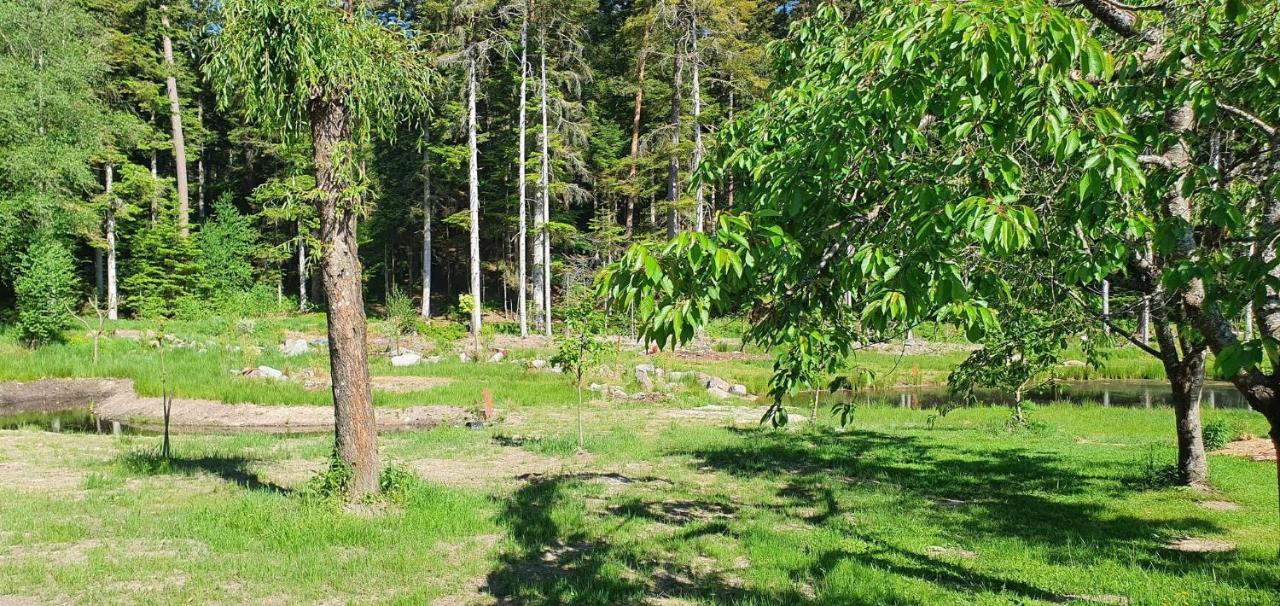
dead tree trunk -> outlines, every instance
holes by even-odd
[[[114,175],[114,164],[108,163],[105,168],[105,192],[108,200],[107,204],[105,221],[106,253],[106,283],[107,313],[110,320],[118,320],[118,291],[117,268],[116,221],[117,204],[112,194]]]
[[[479,342],[481,331],[482,303],[479,231],[479,203],[476,91],[476,59],[472,57],[468,66],[468,121],[470,230],[470,289],[473,305],[471,315],[471,332],[477,356],[479,353]]]
[[[177,87],[171,39],[168,34],[169,24],[166,6],[160,5],[163,53],[168,73],[166,80],[167,91],[170,107],[171,127],[177,187],[178,207],[178,228],[181,235],[185,237],[189,232],[189,197],[185,145],[179,97]]]
[[[527,258],[528,254],[527,214],[526,150],[528,60],[527,56],[528,40],[527,36],[529,7],[526,3],[521,23],[520,36],[520,67],[518,169],[518,231],[517,256],[518,312],[521,337],[528,337],[528,312],[527,301],[528,281]]]
[[[649,41],[654,20],[650,19],[645,26],[639,51],[637,71],[636,89],[632,122],[632,129],[630,145],[630,165],[628,171],[628,185],[631,189],[628,195],[626,211],[624,237],[629,239],[634,233],[634,215],[639,196],[639,190],[635,182],[637,177],[639,158],[640,134],[644,93],[644,81],[647,61]]]

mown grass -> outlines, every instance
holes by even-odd
[[[47,479],[74,472],[83,478],[69,486],[26,490],[5,475],[0,519],[0,594],[83,603],[318,602],[420,604],[430,602],[599,605],[659,603],[674,604],[1085,604],[1084,596],[1143,604],[1274,604],[1279,578],[1273,466],[1225,456],[1211,457],[1214,493],[1200,493],[1148,482],[1152,459],[1162,465],[1173,460],[1172,419],[1169,410],[1044,407],[1032,413],[1037,429],[1008,432],[1006,408],[964,408],[929,425],[927,411],[886,408],[861,409],[852,429],[794,427],[784,431],[664,418],[660,412],[594,402],[588,406],[587,454],[578,453],[569,409],[544,405],[510,410],[525,418],[521,425],[478,431],[457,428],[382,436],[387,461],[472,460],[502,450],[562,461],[563,467],[517,479],[479,464],[471,472],[494,480],[486,490],[416,482],[392,504],[371,513],[309,499],[267,470],[296,461],[322,467],[329,443],[326,437],[179,436],[173,464],[157,465],[153,437],[108,438],[0,431],[1,462],[30,464]],[[1239,546],[1232,554],[1190,555],[1165,549],[1167,541],[1184,536],[1224,539]],[[1259,415],[1241,411],[1210,411],[1250,432],[1263,429]],[[1196,504],[1207,499],[1237,503],[1238,511],[1215,511]]]

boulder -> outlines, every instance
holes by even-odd
[[[744,397],[749,395],[747,388],[741,384],[734,384],[730,386],[728,392],[731,394],[737,396],[742,396]]]
[[[703,373],[698,373],[697,377],[701,385],[709,389],[714,388],[727,393],[730,391],[731,386],[728,382],[721,378]]]
[[[637,381],[645,392],[650,392],[654,391],[654,384],[647,371],[637,367],[635,371],[635,376]]]
[[[415,352],[410,351],[391,357],[390,361],[393,367],[404,367],[416,365],[422,360],[422,356]]]
[[[506,355],[506,350],[499,349],[490,356],[488,360],[491,363],[496,363],[501,362],[505,359]]]
[[[706,393],[710,396],[716,399],[726,399],[732,396],[725,390],[713,386],[707,388]]]
[[[287,357],[291,357],[309,352],[310,348],[309,343],[303,339],[288,339],[278,348],[281,354]]]
[[[442,361],[442,357],[438,355],[434,355],[428,357],[424,359],[425,362],[431,364],[437,364]]]
[[[647,364],[640,364],[635,367],[636,372],[644,372],[648,374],[657,374],[655,365],[645,363]]]
[[[256,376],[276,380],[284,380],[288,377],[281,371],[268,366],[259,366],[256,370]]]
[[[464,352],[463,353],[459,353],[458,358],[460,363],[469,363],[472,361],[470,356]]]
[[[692,375],[692,373],[685,371],[670,371],[666,373],[666,378],[672,382],[679,382]]]
[[[536,370],[541,370],[547,367],[547,361],[540,359],[535,359],[530,362],[530,367]]]

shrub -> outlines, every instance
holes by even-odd
[[[241,214],[231,202],[229,195],[224,195],[215,202],[213,217],[202,226],[196,236],[198,246],[199,264],[210,293],[216,297],[229,292],[244,292],[253,286],[253,266],[251,262],[258,244],[259,234],[248,216]]]
[[[1203,443],[1206,451],[1210,451],[1219,450],[1232,440],[1239,430],[1231,423],[1224,419],[1215,419],[1203,425]]]
[[[197,261],[197,250],[191,239],[183,237],[179,234],[175,223],[167,219],[144,227],[134,234],[130,243],[131,257],[127,265],[127,277],[120,283],[126,305],[137,314],[144,317],[170,317],[189,305],[183,300],[201,295],[203,283],[200,265]]]
[[[33,242],[20,261],[20,271],[14,282],[18,319],[19,338],[33,346],[60,339],[71,318],[71,307],[75,302],[76,278],[74,264],[71,254],[62,243],[51,240]]]
[[[411,334],[417,328],[418,313],[411,298],[397,288],[391,292],[387,299],[384,318],[393,336],[401,336]]]

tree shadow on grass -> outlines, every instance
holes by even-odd
[[[856,519],[857,510],[843,511],[856,496],[889,496],[905,514],[927,519],[931,530],[948,537],[1015,538],[1052,554],[1067,548],[1073,561],[1086,560],[1148,566],[1173,574],[1191,574],[1236,556],[1227,554],[1221,559],[1189,558],[1164,549],[1164,541],[1173,536],[1221,532],[1217,525],[1198,517],[1138,517],[1116,513],[1106,499],[1126,490],[1120,477],[1102,474],[1107,465],[1072,467],[1053,455],[1024,448],[967,448],[920,441],[914,437],[867,431],[837,433],[829,430],[790,434],[765,430],[737,430],[742,439],[693,451],[694,464],[704,471],[721,472],[744,478],[776,479],[776,510],[812,512],[803,518],[814,525],[843,524],[846,512]],[[843,560],[922,580],[956,591],[1011,592],[1028,599],[1053,600],[1057,595],[1019,579],[989,576],[917,552],[859,529],[851,536],[870,546],[865,552],[832,551],[822,555],[809,574],[819,579]],[[1217,581],[1256,588],[1258,579],[1241,566],[1216,567]],[[1087,551],[1078,549],[1083,543],[1097,546]]]
[[[583,480],[572,475],[536,477],[505,502],[499,520],[510,529],[518,548],[501,556],[498,566],[487,576],[487,590],[501,604],[559,604],[580,606],[646,604],[658,598],[676,598],[714,604],[810,604],[813,600],[795,591],[761,592],[745,589],[727,575],[716,571],[696,571],[687,566],[665,561],[655,554],[631,552],[620,539],[627,530],[620,528],[630,516],[624,513],[613,530],[599,537],[593,537],[584,532],[562,528],[555,515]],[[719,510],[720,505],[681,501],[668,511],[657,505],[634,504],[636,517],[673,521],[682,519],[694,510]],[[728,532],[725,524],[711,523],[711,529]]]
[[[142,475],[160,475],[171,474],[190,475],[200,473],[207,473],[217,476],[223,480],[249,490],[269,492],[284,495],[292,493],[291,489],[263,480],[248,468],[256,459],[232,455],[214,455],[194,456],[174,455],[166,459],[155,450],[134,450],[120,456],[119,463],[130,472]]]

